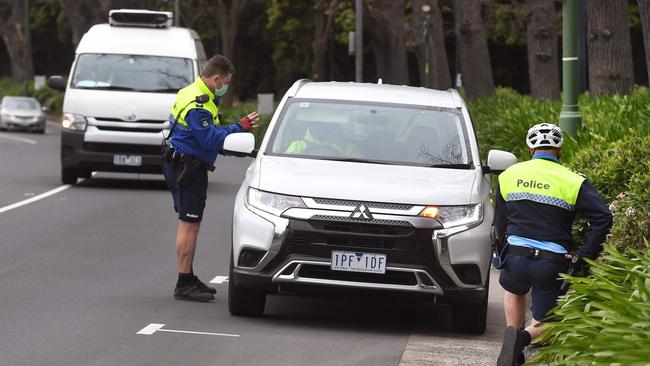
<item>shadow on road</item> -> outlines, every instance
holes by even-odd
[[[437,305],[432,303],[394,300],[376,300],[368,301],[345,298],[320,298],[310,297],[270,295],[267,300],[267,309],[263,318],[255,320],[264,322],[270,325],[289,325],[295,327],[347,330],[390,333],[401,332],[408,334],[415,331],[455,332],[451,327],[451,314],[447,305]]]
[[[115,189],[138,190],[169,190],[163,180],[137,179],[100,178],[92,178],[90,179],[85,179],[78,182],[76,186],[82,188],[104,188]]]

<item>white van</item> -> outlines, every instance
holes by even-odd
[[[104,171],[146,173],[161,173],[160,147],[162,138],[169,132],[167,117],[178,90],[193,82],[207,60],[199,35],[194,30],[172,26],[173,13],[169,12],[121,9],[109,11],[109,23],[94,25],[82,38],[77,48],[67,85],[61,76],[51,76],[47,82],[51,88],[65,91],[63,111],[61,142],[62,182],[66,184],[75,184],[78,178],[89,178],[92,171]]]

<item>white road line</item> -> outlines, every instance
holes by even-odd
[[[178,330],[166,329],[162,329],[166,324],[155,323],[151,323],[136,333],[142,335],[151,335],[158,332],[182,333],[187,334],[208,335],[230,337],[240,337],[240,335],[234,334],[218,333],[206,332],[190,331]]]
[[[11,210],[17,208],[27,205],[51,196],[58,193],[68,189],[72,185],[63,185],[56,188],[46,192],[22,201],[6,206],[0,208],[0,214]]]
[[[0,133],[0,138],[27,143],[30,144],[36,144],[38,143],[34,140],[20,137],[12,136],[5,134]]]
[[[218,284],[222,284],[224,282],[228,282],[228,276],[216,276],[215,278],[210,281],[210,283]]]

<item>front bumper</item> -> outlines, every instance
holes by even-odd
[[[61,160],[63,168],[71,168],[77,170],[124,172],[158,174],[162,173],[162,158],[160,153],[161,145],[151,145],[97,142],[84,142],[84,132],[62,129],[61,134]],[[114,155],[136,155],[142,157],[142,164],[138,166],[114,165]]]
[[[11,116],[6,116],[0,119],[0,127],[4,128],[21,129],[45,129],[45,117],[39,117],[15,116],[9,115]]]
[[[233,223],[233,246],[234,264],[232,279],[237,285],[269,293],[286,291],[293,292],[315,288],[376,290],[420,295],[443,302],[458,303],[478,303],[484,299],[490,259],[489,233],[491,218],[471,227],[458,229],[454,231],[444,230],[436,220],[409,216],[394,215],[385,209],[383,214],[375,215],[375,221],[360,221],[348,219],[349,213],[336,217],[302,209],[300,213],[287,211],[284,217],[277,217],[245,205],[238,194]],[[330,269],[332,250],[356,251],[386,254],[388,261],[385,275],[335,271]],[[251,268],[240,265],[239,257],[243,252],[253,250],[264,254],[260,261]]]

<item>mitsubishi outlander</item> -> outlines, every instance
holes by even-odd
[[[493,207],[490,201],[490,173],[502,171],[517,161],[513,154],[496,150],[490,151],[485,165],[481,163],[476,137],[466,105],[455,90],[441,91],[415,87],[361,83],[315,82],[300,80],[293,85],[280,102],[258,152],[251,134],[234,134],[227,137],[224,148],[226,153],[255,155],[235,200],[232,227],[232,249],[229,289],[229,310],[235,316],[259,316],[263,314],[267,294],[330,290],[367,291],[414,295],[428,300],[451,304],[453,323],[466,332],[483,333],[486,325],[493,216]]]

